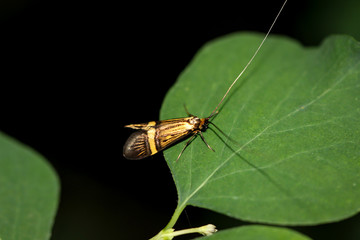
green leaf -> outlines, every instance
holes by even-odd
[[[221,231],[210,236],[205,238],[198,238],[196,239],[218,240],[216,239],[223,240],[221,239],[234,240],[239,240],[237,239],[246,240],[259,240],[257,239],[266,240],[311,240],[308,237],[289,229],[278,227],[265,226],[257,225],[250,225]]]
[[[1,133],[0,134],[0,238],[3,240],[42,240],[49,239],[58,203],[59,193],[59,181],[54,171],[43,157],[28,147]]]
[[[230,137],[238,142],[236,145],[212,126],[203,134],[208,144],[215,149],[215,153],[209,150],[198,136],[184,152],[178,162],[175,161],[185,143],[178,144],[165,151],[165,157],[170,168],[178,191],[178,207],[168,227],[171,227],[184,207],[191,205],[210,209],[242,220],[291,225],[315,224],[340,220],[355,214],[360,210],[360,46],[353,38],[346,36],[333,36],[326,39],[319,48],[305,48],[293,40],[284,37],[274,36],[268,39],[253,62],[237,84],[231,91],[213,122]],[[206,118],[214,109],[232,82],[249,60],[264,36],[256,34],[233,34],[209,43],[201,49],[167,94],[161,110],[161,119],[166,119],[186,116],[183,106],[185,103],[191,114]]]

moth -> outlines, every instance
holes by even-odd
[[[214,125],[220,132],[221,130],[209,120],[219,112],[217,110],[232,88],[251,63],[255,57],[270,33],[273,27],[288,0],[285,0],[274,20],[264,38],[253,55],[244,68],[232,83],[218,104],[209,116],[205,118],[200,118],[189,113],[185,107],[188,117],[157,121],[151,121],[147,123],[133,124],[125,125],[124,127],[137,130],[136,132],[132,133],[125,143],[123,149],[123,156],[128,159],[133,160],[137,160],[145,158],[155,154],[184,139],[190,137],[189,139],[180,153],[176,161],[178,160],[186,148],[197,135],[199,135],[210,150],[214,151],[206,141],[202,133],[206,131],[210,124]]]
[[[147,123],[126,125],[125,127],[139,130],[130,135],[123,148],[123,154],[125,158],[133,160],[142,159],[152,155],[191,135],[191,136],[187,143],[179,155],[178,160],[182,153],[196,135],[199,134],[208,147],[210,149],[214,151],[206,141],[202,133],[206,130],[211,122],[209,120],[215,113],[206,118],[200,118],[188,113],[189,117],[172,119],[159,121],[152,121]]]

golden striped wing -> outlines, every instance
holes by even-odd
[[[197,132],[196,126],[188,120],[194,118],[192,117],[188,117],[190,118],[170,119],[171,120],[160,121],[156,127],[157,136],[156,143],[158,152],[159,151],[160,151],[191,135]]]
[[[126,128],[138,129],[142,129],[147,130],[148,128],[149,123],[142,123],[138,124],[131,124],[123,126]]]

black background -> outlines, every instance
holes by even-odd
[[[0,110],[0,130],[35,149],[48,159],[59,175],[62,185],[60,205],[53,231],[52,240],[93,239],[149,239],[167,224],[176,206],[177,195],[171,174],[161,154],[142,161],[129,161],[122,158],[122,146],[132,130],[122,128],[124,124],[145,122],[158,119],[161,103],[167,91],[200,47],[209,40],[236,31],[251,31],[266,32],[280,7],[283,1],[199,2],[184,1],[159,3],[149,2],[119,2],[20,0],[7,0],[0,4],[1,57]],[[333,30],[330,26],[317,27],[316,23],[330,18],[333,22],[334,15],[327,9],[330,1],[317,3],[309,1],[289,1],[275,27],[272,34],[282,34],[296,39],[306,46],[318,45],[326,35],[339,32],[339,27]],[[246,224],[206,210],[188,207],[175,227],[182,228],[213,223],[220,229]],[[316,239],[352,239],[359,216],[337,224],[295,228]],[[332,5],[336,10],[337,4],[335,0]],[[356,34],[352,31],[343,33]]]

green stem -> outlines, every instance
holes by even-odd
[[[170,233],[174,231],[173,227],[177,221],[181,213],[186,206],[186,204],[182,203],[181,205],[179,202],[169,222],[164,229],[161,230],[157,235],[150,239],[151,240],[158,240],[163,239],[165,233],[168,232]],[[172,239],[171,237],[170,239]]]
[[[157,235],[150,239],[151,240],[172,240],[174,237],[182,235],[194,233],[198,233],[202,235],[207,236],[211,235],[216,232],[217,232],[216,226],[212,224],[208,224],[200,227],[185,229],[176,231],[172,228],[166,230],[164,229],[160,231]]]
[[[179,203],[172,217],[169,222],[164,229],[165,230],[172,228],[173,228],[173,227],[177,221],[180,215],[186,206],[186,204],[184,203],[181,204]]]

